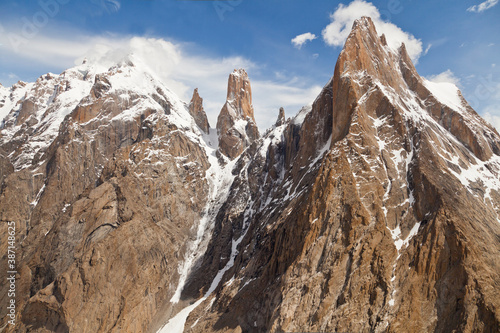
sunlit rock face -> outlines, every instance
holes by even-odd
[[[255,122],[252,101],[252,95],[250,81],[244,69],[233,70],[228,79],[227,99],[217,119],[217,131],[219,135],[219,152],[230,159],[234,159],[240,155],[252,142],[259,138],[259,133],[258,128]]]

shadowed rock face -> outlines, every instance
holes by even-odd
[[[189,111],[196,123],[205,133],[209,133],[210,128],[206,114],[203,108],[203,99],[199,96],[197,87],[193,93],[191,101],[189,105]]]
[[[259,138],[258,128],[255,123],[250,82],[247,74],[243,69],[233,70],[228,79],[227,99],[217,119],[217,130],[219,137],[219,152],[230,159],[234,159],[240,155],[253,141]]]
[[[94,73],[90,64],[84,64],[59,75],[47,75],[30,84],[18,83],[8,93],[1,89],[3,104],[13,106],[0,136],[0,250],[6,253],[7,221],[16,221],[17,263],[17,326],[8,332],[155,332],[182,309],[204,295],[206,299],[190,313],[185,326],[185,332],[306,332],[310,331],[385,332],[495,332],[500,324],[500,265],[500,135],[474,112],[457,90],[434,85],[418,75],[403,45],[397,50],[389,48],[368,17],[356,21],[337,62],[333,76],[312,104],[287,121],[281,109],[276,124],[260,137],[254,119],[249,78],[244,70],[235,70],[228,79],[228,95],[217,122],[219,145],[204,141],[210,131],[197,89],[187,105],[147,74],[134,59],[125,60],[103,73]],[[170,303],[179,283],[182,264],[198,251],[183,286],[179,303]],[[192,249],[201,220],[208,222],[199,247]],[[0,308],[0,328],[7,322],[5,308]],[[7,299],[7,285],[0,284],[0,299]],[[206,294],[214,280],[221,278],[213,293]],[[141,90],[132,82],[152,82]],[[3,255],[0,265],[5,267],[7,257]]]

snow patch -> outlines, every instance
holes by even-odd
[[[307,105],[309,106],[304,106],[295,116],[292,120],[292,124],[301,126],[302,125],[305,118],[311,111],[312,109],[312,105]]]
[[[465,112],[464,111],[463,103],[459,93],[459,90],[455,84],[447,82],[432,82],[428,80],[423,79],[424,84],[426,87],[439,102],[446,105],[452,109],[461,113]]]
[[[35,200],[31,202],[31,206],[32,204],[35,208],[38,203],[45,189],[46,185],[44,184],[40,190],[35,198]]]
[[[395,229],[391,230],[389,229],[391,233],[393,239],[398,252],[398,259],[400,255],[399,251],[400,252],[403,247],[403,245],[405,249],[409,243],[409,241],[417,234],[421,223],[417,222],[410,231],[407,237],[404,239],[401,238],[401,233],[400,226],[397,226]]]
[[[206,299],[202,298],[194,303],[183,309],[168,321],[157,333],[182,333],[184,330],[185,323],[190,313]]]
[[[392,277],[390,281],[392,285],[396,279],[396,273],[395,275],[398,260],[401,255],[402,249],[407,247],[410,241],[418,232],[421,222],[417,222],[412,228],[404,240],[401,237],[401,230],[399,226],[392,230],[388,228],[394,241],[398,254],[396,259],[393,265]],[[391,308],[395,303],[395,296],[397,289],[393,287],[393,290],[391,294],[391,297],[388,303]]]

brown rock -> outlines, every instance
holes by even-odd
[[[496,258],[500,252],[498,214],[498,188],[492,191],[492,201],[486,198],[481,180],[466,188],[451,170],[458,174],[471,167],[470,160],[483,159],[497,178],[500,166],[488,158],[500,141],[499,135],[468,107],[459,112],[439,103],[424,86],[404,50],[396,53],[386,48],[385,38],[379,38],[370,19],[364,18],[356,22],[338,61],[333,79],[327,84],[298,129],[291,120],[284,132],[282,142],[269,145],[263,161],[258,154],[240,158],[251,161],[247,173],[240,175],[228,199],[231,212],[222,220],[207,253],[218,255],[217,248],[225,248],[224,238],[236,239],[245,232],[232,268],[227,271],[212,299],[208,299],[193,312],[185,326],[188,332],[231,332],[238,327],[243,331],[299,331],[400,332],[495,331],[500,323],[499,289],[496,285],[500,272]],[[276,164],[276,151],[284,153],[283,177],[273,177],[268,166]],[[238,205],[241,188],[251,189],[247,207]],[[269,132],[262,142],[269,142],[277,133]],[[329,141],[330,146],[323,155],[318,155]],[[406,64],[400,71],[396,70],[402,61]],[[451,118],[451,122],[443,122],[443,116]],[[450,162],[455,155],[459,161]],[[414,112],[423,112],[414,118]]]
[[[196,124],[206,133],[208,133],[210,128],[206,114],[203,108],[203,99],[199,96],[198,92],[198,88],[195,88],[193,94],[191,101],[189,105],[189,111],[195,120]]]
[[[169,121],[166,110],[145,108],[128,118],[109,121],[114,117],[142,102],[146,97],[129,92],[130,100],[124,99],[100,83],[109,81],[109,73],[97,79],[92,90],[63,122],[56,137],[36,163],[19,170],[13,170],[10,160],[0,160],[3,184],[0,196],[1,235],[0,242],[2,250],[6,254],[7,221],[16,221],[16,241],[18,245],[18,287],[16,294],[18,314],[16,331],[55,332],[64,331],[146,332],[161,308],[169,311],[172,307],[168,301],[175,290],[179,261],[183,260],[185,241],[192,236],[192,227],[204,210],[208,193],[208,183],[204,176],[209,164],[204,150],[185,133]],[[22,148],[32,137],[23,133],[18,146],[6,141],[2,146],[6,156],[13,156],[12,152],[24,153]],[[160,105],[167,107],[170,103],[159,87],[151,93]],[[5,308],[0,309],[0,328],[6,323]],[[6,284],[0,284],[0,296],[7,300]],[[0,264],[4,267],[6,257],[1,257]],[[5,270],[0,276],[5,279]],[[158,315],[163,320],[164,312]]]
[[[235,70],[229,76],[227,94],[227,99],[218,117],[217,124],[217,129],[219,137],[219,152],[229,158],[233,159],[240,155],[251,143],[259,137],[258,127],[255,122],[252,104],[252,99],[250,82],[247,73],[242,69]]]

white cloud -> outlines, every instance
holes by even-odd
[[[277,119],[279,107],[285,107],[286,117],[294,116],[302,106],[312,103],[321,91],[322,87],[318,85],[305,86],[296,84],[298,80],[293,79],[284,83],[278,83],[273,81],[263,80],[254,80],[250,77],[252,87],[255,116],[257,122],[261,130],[275,123]]]
[[[483,116],[484,119],[497,129],[498,132],[500,132],[500,105],[492,105],[494,106],[490,106],[485,109],[486,110]]]
[[[385,34],[389,46],[395,49],[399,48],[402,42],[404,42],[409,55],[414,62],[417,62],[422,53],[422,42],[409,33],[405,32],[395,25],[389,22],[382,20],[380,12],[372,3],[361,0],[356,0],[347,5],[340,4],[334,13],[330,15],[331,22],[322,32],[323,39],[329,46],[342,46],[347,38],[355,20],[363,16],[370,16],[379,34]]]
[[[295,48],[301,49],[302,46],[309,41],[311,41],[317,38],[317,36],[316,35],[309,32],[302,34],[297,36],[291,40],[291,41]]]
[[[451,83],[457,85],[455,86],[459,86],[461,85],[460,78],[459,78],[449,69],[448,69],[440,74],[428,76],[427,79],[432,82],[439,83]]]
[[[430,42],[423,53],[423,55],[427,55],[427,54],[433,45],[432,45]]]
[[[475,12],[479,13],[489,9],[498,4],[498,0],[488,0],[483,2],[478,5],[474,5],[468,8],[467,11],[471,12]]]
[[[104,36],[89,36],[73,31],[66,37],[55,38],[39,33],[37,37],[19,45],[16,49],[9,42],[10,33],[0,34],[0,41],[9,47],[0,48],[0,54],[11,61],[6,67],[20,67],[27,63],[34,64],[41,69],[39,75],[45,74],[47,68],[55,69],[60,71],[81,63],[85,57],[90,61],[99,63],[108,68],[131,52],[140,59],[174,92],[184,101],[189,102],[194,88],[199,88],[199,93],[204,100],[204,104],[211,126],[215,126],[217,117],[225,101],[228,75],[236,68],[245,68],[249,74],[252,86],[256,122],[262,130],[272,125],[276,119],[280,105],[285,107],[289,115],[295,114],[302,106],[312,102],[319,92],[321,87],[312,84],[303,78],[289,78],[285,75],[272,74],[257,78],[260,67],[248,59],[240,56],[224,57],[211,56],[189,44],[154,38],[119,36],[114,35]]]

